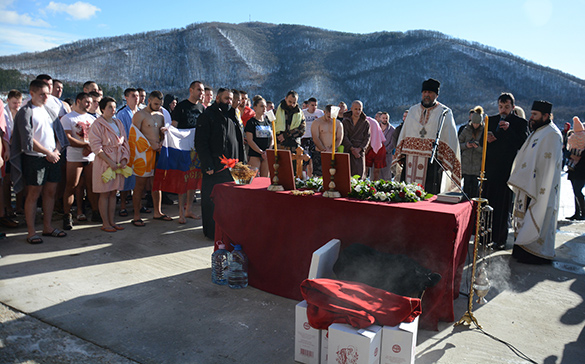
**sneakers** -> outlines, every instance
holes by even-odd
[[[63,229],[66,230],[71,230],[73,226],[73,221],[72,214],[70,213],[63,215]]]
[[[2,216],[4,217],[0,217],[0,225],[1,225],[7,228],[16,228],[19,226],[18,222],[11,218],[7,216]]]

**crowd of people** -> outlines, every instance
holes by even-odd
[[[575,220],[585,219],[585,202],[581,190],[585,184],[585,165],[578,163],[585,144],[582,124],[575,120],[575,134],[564,139],[570,154],[563,153],[563,137],[552,121],[552,105],[545,101],[535,101],[528,121],[510,93],[502,93],[498,99],[498,115],[487,117],[481,105],[470,109],[469,122],[457,130],[452,110],[438,100],[441,83],[433,78],[422,82],[421,101],[404,112],[402,123],[396,127],[390,125],[388,112],[379,111],[373,118],[365,115],[363,101],[355,100],[349,106],[343,102],[320,109],[317,98],[311,97],[299,105],[299,94],[291,89],[277,105],[259,96],[249,97],[245,91],[221,88],[216,91],[197,80],[189,84],[189,98],[180,101],[174,96],[137,88],[124,89],[124,106],[118,109],[116,99],[103,95],[97,82],[87,81],[73,102],[60,100],[64,83],[41,74],[29,86],[30,98],[23,102],[21,91],[13,90],[8,93],[7,104],[1,108],[0,129],[3,134],[1,161],[4,165],[3,189],[0,195],[0,225],[16,228],[15,213],[24,213],[28,230],[27,241],[32,244],[43,243],[41,236],[65,237],[77,221],[87,221],[85,205],[91,206],[91,220],[102,224],[101,231],[112,233],[125,228],[115,222],[116,216],[129,217],[129,198],[132,202],[132,226],[145,227],[141,214],[152,213],[155,220],[172,221],[162,210],[162,204],[170,199],[165,193],[177,193],[179,202],[179,224],[185,224],[187,218],[200,219],[193,209],[195,190],[200,190],[203,233],[213,240],[215,231],[211,193],[215,184],[231,181],[233,177],[221,160],[236,159],[257,168],[260,176],[269,177],[267,150],[275,147],[295,153],[300,146],[308,157],[303,164],[303,176],[322,176],[321,153],[335,151],[349,153],[351,174],[360,178],[395,180],[421,184],[427,192],[435,194],[456,189],[463,184],[462,190],[468,198],[479,197],[479,180],[486,132],[487,144],[483,195],[494,209],[493,242],[498,249],[506,248],[509,224],[513,217],[516,233],[513,255],[524,262],[547,263],[554,257],[554,234],[558,209],[559,178],[564,157],[570,169],[576,200]],[[44,218],[40,237],[35,227],[37,203],[41,195]],[[54,227],[51,218],[54,208],[63,212],[63,228]],[[75,202],[77,206],[75,221],[71,211]],[[16,197],[16,205],[12,205],[12,191]],[[269,113],[274,115],[274,124],[270,122]],[[143,205],[144,198],[153,203]]]

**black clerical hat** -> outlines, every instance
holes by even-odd
[[[543,114],[547,113],[550,114],[552,110],[552,105],[550,102],[542,100],[537,100],[539,101],[534,101],[532,106],[532,110],[539,111]]]
[[[423,82],[422,87],[422,91],[420,92],[427,91],[431,91],[437,93],[435,94],[439,94],[440,84],[441,83],[437,80],[431,78]]]

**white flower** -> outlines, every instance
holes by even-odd
[[[376,199],[380,201],[384,201],[388,199],[388,195],[384,192],[378,192],[374,194],[375,199]]]
[[[360,186],[362,185],[357,184],[355,187],[355,191],[359,193],[360,192],[361,192],[362,187]]]

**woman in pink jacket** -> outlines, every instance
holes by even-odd
[[[89,134],[89,140],[92,151],[96,156],[93,165],[93,189],[94,193],[99,193],[99,209],[103,222],[102,230],[108,232],[114,232],[125,229],[123,227],[114,223],[117,190],[123,189],[125,177],[121,174],[114,171],[119,171],[127,165],[130,155],[126,132],[124,127],[120,120],[114,118],[116,111],[116,103],[114,99],[110,97],[105,97],[100,101],[99,105],[102,112],[102,116],[95,120],[90,129]],[[112,178],[105,182],[102,176],[108,169],[109,167],[115,174]]]

